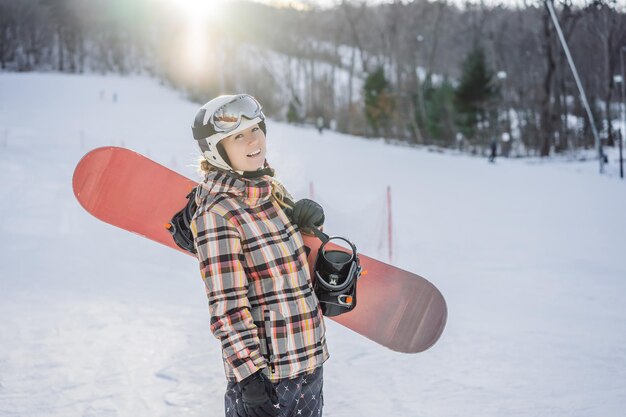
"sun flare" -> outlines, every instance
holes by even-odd
[[[186,15],[188,19],[193,20],[204,19],[211,15],[219,14],[221,8],[220,5],[226,2],[223,0],[163,0],[182,12]]]
[[[194,77],[200,76],[205,69],[208,56],[209,41],[207,33],[207,29],[215,19],[219,19],[224,13],[224,4],[227,0],[161,0],[174,10],[181,13],[184,19],[183,38],[183,43],[180,50],[180,57],[184,63],[189,76]]]

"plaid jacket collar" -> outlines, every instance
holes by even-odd
[[[200,206],[202,201],[209,196],[215,196],[221,194],[226,194],[239,199],[246,205],[250,207],[254,207],[262,204],[268,201],[271,195],[271,182],[268,176],[252,179],[237,177],[225,171],[217,170],[207,174],[196,195],[196,203]]]

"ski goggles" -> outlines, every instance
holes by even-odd
[[[264,118],[261,105],[255,98],[247,94],[241,94],[236,96],[229,102],[221,106],[210,116],[207,124],[193,129],[194,138],[197,139],[207,138],[217,133],[228,133],[233,131],[241,125],[243,116],[249,120],[259,117]]]

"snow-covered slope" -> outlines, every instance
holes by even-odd
[[[327,327],[331,358],[325,369],[325,416],[621,416],[626,406],[626,273],[623,257],[626,240],[626,187],[619,179],[597,176],[594,164],[535,164],[501,160],[491,165],[482,159],[431,153],[337,134],[304,129],[268,121],[269,160],[293,194],[304,198],[312,190],[327,210],[327,231],[352,236],[362,251],[386,259],[386,186],[392,187],[394,264],[427,277],[441,289],[449,304],[449,323],[440,341],[429,352],[404,356],[381,348],[330,321]],[[72,169],[84,153],[100,145],[119,145],[132,148],[192,178],[197,154],[189,129],[197,106],[152,79],[4,73],[0,77],[0,416],[222,416],[224,381],[218,342],[211,336],[203,286],[194,259],[105,224],[86,214],[75,200],[71,188]]]

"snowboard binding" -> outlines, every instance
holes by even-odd
[[[318,252],[314,269],[315,273],[314,290],[318,298],[323,314],[330,317],[346,313],[354,309],[357,303],[356,290],[357,281],[361,274],[361,266],[355,245],[344,237],[331,237],[325,236]],[[333,240],[340,240],[345,242],[351,247],[349,252],[335,249],[327,250],[326,245]]]
[[[196,187],[194,187],[190,193],[186,197],[188,201],[185,207],[175,214],[169,223],[166,224],[166,227],[172,236],[175,242],[180,248],[189,252],[195,255],[197,252],[195,248],[193,237],[190,226],[191,221],[197,209],[197,204],[195,203]]]

